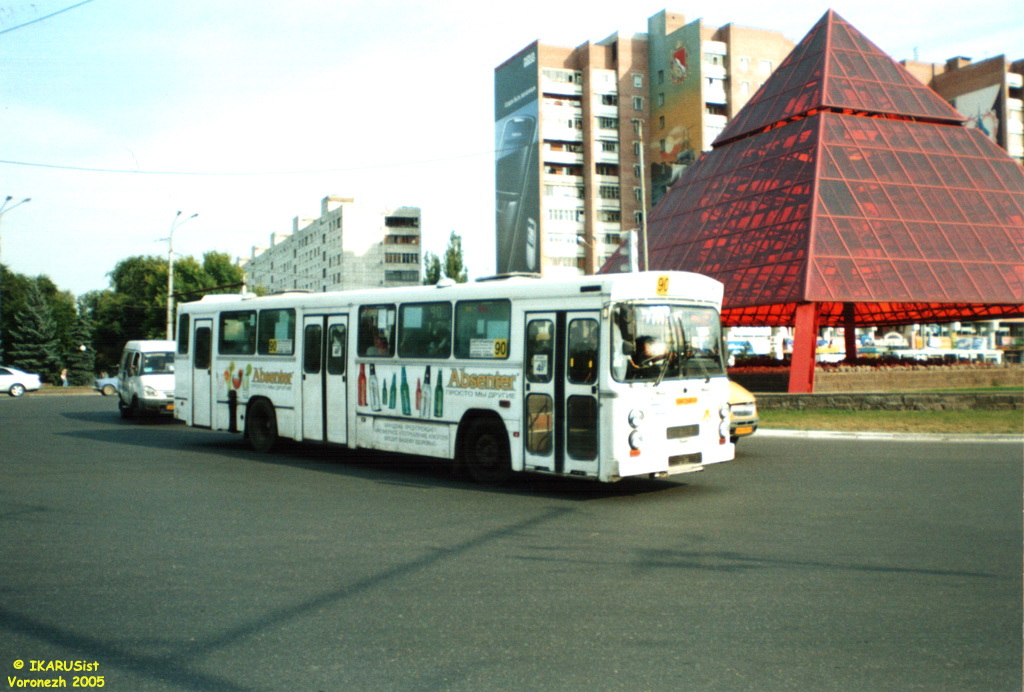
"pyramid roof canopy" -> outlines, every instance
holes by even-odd
[[[822,324],[843,324],[843,304],[852,305],[858,326],[983,319],[1024,314],[1024,170],[980,131],[964,127],[958,114],[886,56],[830,10],[722,134],[712,150],[687,169],[651,214],[648,233],[650,266],[655,269],[681,269],[709,275],[725,283],[723,319],[726,324],[792,324],[797,304],[820,303]],[[851,78],[850,64],[870,67],[874,79]],[[794,105],[804,92],[812,95],[806,105]],[[830,77],[841,68],[845,81]],[[857,108],[843,99],[858,97]]]
[[[922,83],[830,9],[791,52],[771,77],[729,124],[716,140],[716,144],[728,142],[770,126],[823,109],[896,115],[935,122],[961,123],[965,119],[932,90]]]

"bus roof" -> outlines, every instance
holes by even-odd
[[[439,300],[469,300],[502,297],[524,300],[567,299],[575,295],[599,295],[608,301],[669,298],[710,305],[720,310],[724,287],[719,281],[699,274],[675,271],[607,274],[551,279],[520,275],[487,278],[470,283],[454,284],[447,282],[432,286],[397,287],[320,293],[289,292],[265,296],[226,294],[204,296],[200,301],[179,304],[179,308],[191,310],[201,306],[230,303],[254,303],[262,307],[299,304],[311,307],[323,305],[382,302],[393,303]]]

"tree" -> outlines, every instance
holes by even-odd
[[[39,373],[43,380],[53,382],[58,379],[61,366],[59,344],[52,312],[38,283],[33,281],[29,286],[25,298],[24,306],[14,317],[14,327],[11,332],[8,353],[14,366],[31,372]]]
[[[432,252],[427,251],[424,256],[424,267],[425,275],[423,281],[423,285],[436,285],[441,277],[441,267],[440,258]]]
[[[11,272],[4,266],[0,265],[2,298],[0,306],[0,338],[3,342],[0,351],[0,363],[13,362],[10,350],[10,335],[16,324],[15,318],[25,309],[26,299],[31,285],[39,289],[45,302],[49,305],[51,316],[55,324],[55,333],[62,351],[70,347],[71,339],[70,333],[74,327],[77,316],[74,296],[69,292],[59,290],[50,278],[44,275],[33,278]]]
[[[15,325],[15,315],[20,314],[24,307],[29,285],[34,281],[30,278],[10,271],[5,265],[0,264],[0,272],[2,276],[0,283],[0,290],[2,290],[2,302],[0,302],[0,346],[0,364],[12,362],[10,358],[11,332]]]
[[[463,253],[461,243],[461,237],[452,231],[450,235],[448,246],[445,252],[443,265],[444,275],[458,283],[464,283],[468,281],[468,273],[463,261]]]
[[[94,326],[94,342],[97,368],[110,369],[114,367],[125,343],[133,339],[163,339],[166,335],[167,286],[168,270],[166,258],[154,256],[132,256],[119,261],[110,274],[111,288],[105,291],[89,294],[82,298]],[[176,259],[174,263],[174,289],[177,296],[176,303],[200,299],[204,293],[237,292],[243,280],[243,269],[233,264],[228,254],[210,251],[204,254],[201,264],[192,256]]]
[[[83,310],[79,315],[74,328],[71,333],[73,344],[66,357],[69,381],[71,385],[81,386],[90,384],[93,380],[95,369],[95,351],[92,345],[92,333],[91,322],[87,314]]]

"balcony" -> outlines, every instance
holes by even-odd
[[[543,76],[541,78],[541,89],[544,94],[572,96],[580,96],[582,93],[582,85],[572,82],[559,81]]]
[[[723,105],[727,104],[727,97],[724,85],[724,81],[720,80],[714,80],[714,85],[705,85],[704,90],[704,99],[707,104]]]
[[[555,148],[545,144],[543,151],[543,161],[547,163],[571,165],[583,165],[584,157],[582,151],[576,152],[563,149]]]
[[[583,138],[582,130],[576,128],[574,123],[571,124],[560,120],[547,121],[542,119],[541,128],[541,135],[544,140],[553,141],[558,140],[558,141],[581,142]]]

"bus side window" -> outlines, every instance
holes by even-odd
[[[197,370],[209,370],[212,362],[212,336],[210,327],[199,327],[196,331],[195,339],[194,368]]]
[[[322,337],[322,327],[319,325],[309,325],[305,327],[304,342],[303,367],[304,374],[319,374],[321,370],[322,354],[322,347],[321,343]]]
[[[543,319],[531,320],[527,328],[526,354],[527,377],[528,381],[539,383],[549,382],[552,378],[554,366],[553,361],[554,324],[551,320]]]
[[[218,353],[222,355],[251,355],[255,354],[256,338],[256,313],[252,311],[239,311],[235,312],[223,312],[220,317],[220,327],[218,347]]]
[[[343,325],[331,325],[328,330],[327,349],[327,369],[329,375],[341,375],[345,373],[346,341],[346,327]]]
[[[374,357],[384,356],[389,357],[395,355],[394,340],[396,308],[392,305],[361,307],[359,312],[358,355]]]
[[[189,318],[189,314],[181,314],[179,318],[177,335],[178,345],[177,352],[180,354],[187,354],[190,346],[189,341],[190,337]]]
[[[295,309],[273,309],[260,311],[258,325],[258,354],[263,355],[293,355],[296,323]]]
[[[569,365],[568,369],[569,381],[575,384],[596,384],[598,363],[598,324],[596,320],[590,319],[575,319],[570,322],[569,328],[568,345]]]
[[[399,312],[399,356],[407,358],[449,358],[451,351],[452,305],[446,301],[437,303],[403,304]]]
[[[508,359],[510,352],[509,336],[510,338],[511,306],[510,300],[496,300],[462,301],[457,303],[454,344],[455,357],[466,359]]]

